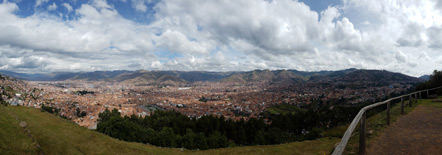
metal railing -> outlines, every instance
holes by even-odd
[[[343,152],[351,136],[351,135],[358,124],[359,120],[361,122],[360,126],[359,147],[359,154],[365,154],[366,142],[365,143],[366,129],[366,112],[371,109],[378,106],[382,105],[387,104],[387,125],[391,124],[390,123],[390,102],[397,99],[401,99],[401,114],[404,114],[404,98],[407,97],[409,98],[409,105],[411,108],[412,104],[412,97],[413,95],[415,99],[415,103],[417,103],[418,94],[420,99],[422,99],[422,92],[426,92],[427,94],[427,99],[429,95],[429,91],[438,89],[442,88],[442,85],[441,87],[437,87],[435,88],[418,91],[392,98],[389,99],[381,102],[379,102],[363,107],[358,113],[352,121],[348,128],[344,134],[339,144],[335,149],[332,154],[333,155],[341,155]]]

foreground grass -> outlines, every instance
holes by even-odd
[[[426,100],[422,100],[421,105],[426,106],[428,106],[434,108],[442,108],[442,97],[438,97],[438,99]]]
[[[276,145],[256,146],[237,147],[207,150],[202,151],[190,150],[183,150],[175,148],[163,148],[157,147],[147,144],[127,142],[118,140],[94,131],[92,131],[56,116],[33,108],[9,106],[8,107],[0,106],[0,154],[37,154],[41,153],[48,154],[329,154],[332,150],[335,144],[339,142],[340,138],[334,137],[330,137],[314,140]],[[20,121],[24,121],[28,124],[24,129],[19,126]],[[30,132],[25,131],[27,128]]]
[[[10,112],[6,110],[4,106],[0,106],[1,110],[0,115],[0,154],[34,154],[38,153],[38,149],[36,145],[36,141],[35,143],[32,138],[26,135],[24,131],[19,125],[20,121],[14,118],[14,115]]]
[[[117,140],[97,132],[91,131],[77,125],[69,121],[45,112],[41,112],[37,109],[32,108],[8,106],[9,107],[2,107],[0,113],[8,112],[16,115],[19,119],[24,121],[27,123],[27,127],[31,132],[32,135],[36,140],[40,147],[41,152],[45,154],[122,154],[163,154],[167,153],[174,154],[181,152],[177,149],[159,148],[143,144],[126,142]],[[0,150],[0,152],[6,151],[13,152],[19,152],[22,148],[16,148],[15,150],[9,149],[4,150]],[[28,137],[20,137],[25,140],[30,138]],[[19,133],[23,131],[17,130],[16,133]],[[28,154],[34,154],[32,151]]]

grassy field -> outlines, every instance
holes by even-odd
[[[0,114],[0,154],[35,154],[39,151],[36,145],[36,142],[30,137],[26,135],[25,130],[22,129],[19,125],[20,121],[14,117],[14,116],[11,111],[6,110],[4,106],[0,106],[1,111]]]
[[[440,97],[436,100],[434,100],[436,102],[433,102],[433,100],[426,100],[422,100],[422,105],[431,107],[436,108],[442,108],[442,97]]]
[[[42,153],[47,154],[329,154],[332,150],[335,144],[339,142],[340,138],[334,137],[328,137],[315,140],[299,142],[295,142],[277,145],[237,147],[200,151],[194,150],[184,150],[176,148],[161,148],[146,144],[127,142],[115,139],[94,131],[89,130],[57,116],[33,108],[9,106],[0,106],[0,154],[38,154]],[[19,124],[23,121],[27,124],[23,129]]]

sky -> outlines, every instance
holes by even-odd
[[[442,0],[282,0],[113,0],[3,0],[0,4],[0,70],[30,73],[69,72],[107,70],[136,70],[141,69],[154,70],[207,71],[246,71],[258,69],[294,69],[304,71],[337,70],[350,68],[367,69],[382,69],[414,76],[429,74],[436,69],[440,70],[442,62]]]

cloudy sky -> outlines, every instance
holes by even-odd
[[[0,70],[34,73],[66,71],[127,70],[168,70],[241,71],[259,69],[294,69],[306,71],[335,70],[350,68],[371,69],[383,69],[415,76],[431,73],[435,69],[441,69],[442,59],[442,0],[253,0],[93,0],[89,1],[77,0],[3,0],[0,5]]]

